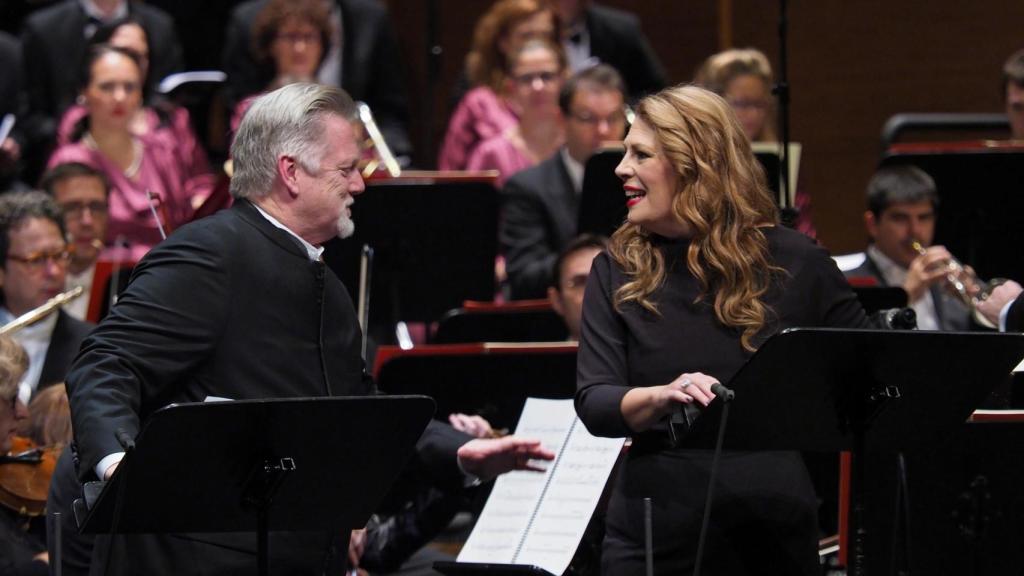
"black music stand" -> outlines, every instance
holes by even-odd
[[[625,221],[627,212],[626,202],[621,179],[613,172],[625,154],[621,147],[599,150],[586,161],[578,218],[578,234],[590,233],[608,237]]]
[[[369,245],[374,251],[373,285],[371,291],[370,326],[390,326],[400,321],[433,322],[448,310],[458,307],[466,300],[491,301],[495,292],[494,265],[497,248],[498,197],[491,183],[478,181],[400,180],[371,181],[352,207],[352,217],[357,224],[353,237],[343,240],[335,239],[326,244],[325,261],[353,294],[359,285],[359,262],[362,245]]]
[[[1024,335],[1016,334],[857,330],[795,328],[784,331],[767,340],[730,382],[737,396],[730,404],[731,415],[723,446],[733,450],[765,450],[852,451],[851,496],[851,532],[854,538],[851,574],[864,575],[867,528],[864,523],[863,472],[866,454],[905,451],[934,445],[955,432],[1024,356]],[[681,441],[686,448],[714,448],[722,405],[713,401]],[[983,357],[985,362],[971,361]]]
[[[564,320],[551,309],[507,310],[477,310],[460,308],[446,312],[439,322],[432,343],[441,344],[483,342],[550,342],[565,341],[568,336],[568,332]]]
[[[448,414],[459,412],[483,415],[496,428],[514,429],[528,397],[559,399],[573,398],[576,388],[576,350],[546,350],[542,349],[484,351],[462,354],[397,356],[381,366],[377,379],[380,389],[391,394],[420,394],[429,396],[437,402],[437,417],[443,420]],[[438,375],[433,378],[424,378],[424,375]]]
[[[116,521],[116,533],[186,533],[257,532],[259,574],[268,574],[268,531],[333,531],[338,533],[364,525],[406,463],[433,412],[434,402],[425,397],[335,397],[200,403],[171,405],[150,416],[132,452],[128,453],[89,512],[80,530],[85,533],[109,533]],[[358,462],[359,473],[347,473]]]
[[[549,572],[539,567],[531,565],[483,563],[464,563],[445,561],[434,562],[433,568],[446,576],[554,576]]]
[[[1024,226],[1020,226],[1020,215],[1024,210],[1024,170],[1024,148],[977,148],[970,149],[903,152],[889,152],[881,162],[881,166],[914,165],[928,173],[934,180],[940,201],[936,222],[934,244],[942,244],[963,263],[971,265],[982,278],[1004,277],[1018,279],[1024,277],[1024,251],[1019,249],[1024,243]]]
[[[853,290],[866,313],[870,314],[879,310],[903,307],[908,306],[908,297],[906,292],[902,287],[896,286],[852,286]]]

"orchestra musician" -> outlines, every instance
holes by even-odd
[[[342,90],[297,82],[258,98],[243,118],[232,147],[235,168],[231,186],[234,206],[182,228],[148,254],[135,269],[132,282],[112,311],[87,339],[67,381],[82,481],[110,477],[124,454],[114,432],[121,428],[134,437],[150,413],[169,402],[201,401],[210,396],[234,399],[373,394],[374,388],[360,357],[361,335],[348,291],[322,261],[322,244],[335,236],[348,237],[355,231],[349,208],[365,187],[356,165],[360,155],[355,133],[356,106]],[[179,574],[224,573],[255,569],[252,551],[255,536],[249,535],[192,535],[188,540],[162,536],[116,536],[110,561],[111,573]],[[475,439],[433,422],[418,443],[416,463],[437,482],[465,484],[467,473],[484,481],[510,469],[538,469],[530,460],[554,458],[537,441],[518,438]],[[332,573],[345,563],[348,535],[316,533],[270,534],[276,572],[292,574],[319,574],[327,567]],[[93,551],[93,572],[106,565],[106,538],[98,538]]]
[[[16,510],[0,504],[0,576],[42,576],[48,574],[48,558],[44,542],[29,531],[30,523]],[[0,456],[6,456],[11,449],[18,427],[28,416],[27,408],[19,398],[19,383],[28,365],[28,357],[23,348],[10,337],[3,334],[0,338]],[[6,470],[0,469],[0,474],[6,474]]]
[[[1011,137],[1015,139],[1024,139],[1024,50],[1019,50],[1010,56],[1004,64],[1002,74],[1004,104],[1011,129]]]
[[[47,194],[33,191],[6,194],[0,198],[0,257],[3,261],[0,277],[3,305],[0,309],[0,324],[4,324],[42,305],[65,290],[65,280],[71,253],[65,240],[63,219],[59,208]],[[64,381],[81,343],[93,325],[77,319],[62,310],[58,311],[18,331],[12,337],[25,348],[30,360],[23,382],[22,401],[27,403],[38,390]]]
[[[548,289],[547,296],[552,308],[563,320],[569,332],[569,340],[579,341],[584,291],[592,266],[593,259],[607,247],[607,237],[591,234],[583,234],[571,241],[555,260],[552,270],[554,281]]]
[[[108,240],[120,237],[131,245],[129,259],[136,260],[162,239],[160,229],[171,230],[189,221],[198,205],[211,193],[215,180],[205,174],[197,175],[189,174],[174,141],[155,131],[141,135],[133,131],[133,124],[142,104],[142,64],[135,52],[107,45],[97,45],[91,48],[86,59],[81,97],[88,114],[78,122],[69,143],[59,147],[50,158],[48,168],[68,162],[79,162],[93,167],[102,172],[111,185]],[[159,218],[152,216],[155,209]]]
[[[438,169],[443,170],[464,170],[472,153],[483,141],[500,135],[515,126],[520,112],[509,99],[507,77],[512,57],[527,41],[540,39],[557,42],[559,23],[553,11],[540,0],[501,0],[494,3],[477,23],[474,30],[472,47],[466,58],[465,70],[470,90],[456,94],[458,103],[451,116],[438,158]]]
[[[482,142],[469,156],[466,169],[471,171],[496,170],[500,173],[495,183],[500,188],[509,177],[549,157],[562,146],[564,138],[563,120],[558,105],[558,97],[565,79],[566,65],[564,53],[559,45],[543,39],[529,40],[517,51],[511,55],[505,89],[509,96],[509,100],[519,112],[518,121],[507,130]]]
[[[82,296],[64,306],[64,310],[72,316],[81,320],[86,320],[98,260],[103,256],[108,258],[115,257],[120,250],[117,246],[107,250],[104,245],[107,230],[109,207],[109,185],[103,174],[93,167],[84,164],[72,162],[55,166],[43,174],[40,187],[53,198],[62,211],[64,224],[69,243],[73,248],[66,275],[65,290],[83,287]],[[117,279],[119,292],[127,282],[127,270],[122,270]],[[105,306],[99,316],[106,315]]]
[[[499,223],[499,241],[507,262],[510,293],[513,299],[541,298],[554,280],[552,263],[577,233],[578,215],[586,162],[606,141],[620,141],[627,125],[624,107],[624,86],[621,76],[610,66],[598,65],[574,74],[566,82],[559,95],[559,105],[565,125],[565,145],[535,166],[511,176],[502,191],[502,211]]]
[[[947,264],[952,257],[944,246],[931,246],[934,234],[938,198],[934,182],[928,174],[916,167],[908,166],[881,167],[872,177],[867,188],[867,210],[863,216],[866,229],[873,242],[866,248],[864,263],[844,273],[849,278],[874,278],[881,286],[901,286],[908,294],[908,305],[916,312],[918,329],[927,330],[967,330],[970,326],[970,312],[964,304],[945,289],[948,271]],[[915,241],[925,248],[923,254],[912,246]]]
[[[717,93],[728,101],[737,115],[745,133],[751,142],[774,142],[778,141],[775,123],[775,103],[772,97],[774,82],[772,69],[768,59],[762,51],[752,48],[730,49],[711,55],[702,65],[695,78],[694,83]],[[812,221],[810,196],[798,181],[789,185],[795,186],[794,203],[797,210],[794,228],[816,239],[816,230]]]
[[[629,219],[611,237],[609,250],[595,257],[584,297],[576,402],[579,417],[593,434],[611,437],[633,436],[633,444],[619,471],[608,507],[602,574],[641,574],[644,570],[643,500],[652,498],[655,574],[676,575],[693,572],[712,453],[677,448],[668,433],[667,418],[688,404],[703,407],[713,400],[712,383],[727,382],[768,336],[792,326],[865,327],[863,308],[824,249],[802,234],[778,225],[778,211],[740,124],[726,101],[705,89],[683,85],[641,100],[625,143],[625,155],[615,172],[623,181]],[[818,574],[816,498],[804,463],[797,452],[724,453],[719,471],[704,568],[708,574]]]

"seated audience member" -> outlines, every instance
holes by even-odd
[[[508,92],[507,73],[510,58],[528,41],[542,39],[556,42],[558,37],[558,22],[554,12],[539,0],[498,0],[478,21],[474,31],[472,48],[466,58],[465,70],[470,88],[461,98],[450,119],[439,155],[438,166],[439,170],[464,170],[473,151],[483,142],[505,132],[516,124],[519,113]]]
[[[560,253],[553,266],[553,276],[555,280],[552,286],[548,288],[548,299],[556,313],[563,317],[570,334],[570,340],[579,341],[584,290],[594,257],[607,248],[607,238],[597,235],[585,234],[576,238]]]
[[[0,575],[23,575],[42,576],[48,574],[48,558],[44,542],[33,534],[31,522],[17,510],[0,505]],[[8,455],[19,425],[29,416],[24,404],[19,398],[19,382],[28,365],[28,359],[24,350],[8,336],[0,336],[0,456]]]
[[[513,56],[506,80],[506,90],[519,113],[518,123],[503,132],[481,143],[471,154],[467,163],[467,170],[497,170],[499,174],[496,184],[500,187],[513,174],[535,165],[558,150],[564,139],[562,116],[558,106],[558,96],[564,80],[565,68],[564,54],[559,45],[543,40],[530,40]]]
[[[192,126],[188,110],[175,105],[165,98],[155,94],[155,85],[159,79],[149,74],[150,64],[149,34],[146,30],[145,25],[137,16],[131,15],[100,26],[90,41],[90,47],[101,44],[107,44],[136,54],[141,68],[143,106],[134,114],[130,126],[131,132],[138,137],[151,136],[166,140],[168,147],[175,152],[183,174],[190,178],[209,174],[210,170],[206,152],[199,143]],[[89,112],[84,103],[84,98],[80,98],[61,116],[56,142],[60,146],[70,143],[77,126]]]
[[[500,246],[506,258],[511,297],[515,299],[543,298],[547,287],[553,283],[552,265],[560,251],[567,246],[577,232],[578,213],[585,163],[604,141],[621,140],[626,126],[623,86],[620,75],[610,66],[599,65],[574,75],[566,83],[559,97],[559,105],[565,120],[565,146],[535,167],[522,171],[508,180],[503,191],[503,206],[499,232]]]
[[[562,38],[571,70],[577,72],[599,63],[608,64],[617,70],[624,78],[630,101],[634,102],[644,95],[658,91],[667,85],[666,75],[664,69],[641,29],[639,20],[631,13],[599,5],[589,0],[547,0],[555,7],[563,24]]]
[[[322,40],[323,62],[316,75],[316,80],[321,84],[343,88],[354,100],[365,102],[371,109],[376,122],[393,153],[404,163],[412,156],[412,144],[408,134],[409,110],[398,43],[387,9],[379,0],[323,0],[330,7],[328,19],[332,37],[326,42]],[[274,79],[274,68],[257,64],[252,37],[258,13],[268,4],[268,0],[249,0],[238,5],[231,13],[224,44],[223,65],[228,77],[228,103],[233,106],[246,97],[266,90]],[[295,46],[294,37],[281,39]]]
[[[766,56],[756,48],[727,50],[713,55],[704,62],[695,79],[695,83],[717,93],[728,101],[740,122],[744,132],[751,142],[774,142],[778,140],[774,121],[776,110],[771,93],[774,81],[771,66]],[[817,236],[811,217],[811,198],[796,181],[795,207],[798,211],[793,227],[813,238]]]
[[[66,278],[65,289],[70,290],[80,286],[84,289],[82,296],[64,306],[64,310],[79,320],[86,320],[95,274],[97,261],[102,257],[108,260],[120,260],[119,255],[123,250],[116,246],[106,250],[104,242],[107,231],[109,186],[102,173],[90,166],[79,163],[68,163],[55,166],[43,175],[40,185],[54,200],[61,209],[68,241],[73,248]],[[118,291],[124,287],[126,274],[120,274],[118,280]]]
[[[1017,139],[1024,139],[1024,50],[1019,50],[1009,57],[1003,68],[1003,94],[1006,112],[1010,123],[1012,138]]]
[[[259,93],[270,91],[294,82],[317,82],[317,74],[330,43],[332,32],[329,16],[331,12],[323,0],[269,0],[257,15],[251,30],[252,50],[259,65],[272,70],[272,79]],[[236,131],[243,115],[258,94],[250,94],[236,105],[231,121],[232,133]]]
[[[162,11],[143,2],[132,0],[61,0],[30,15],[24,23],[22,39],[23,87],[28,114],[22,123],[31,146],[40,159],[26,181],[35,181],[52,148],[58,120],[67,108],[73,104],[84,78],[79,76],[77,65],[86,53],[89,40],[102,25],[130,16],[140,21],[148,32],[149,44],[153,49],[149,59],[151,75],[155,81],[182,69],[182,52],[171,18]]]
[[[867,193],[868,210],[864,214],[865,225],[872,242],[866,249],[864,262],[857,268],[843,272],[848,278],[867,277],[873,278],[882,286],[900,286],[907,292],[909,304],[916,312],[918,328],[926,330],[966,330],[970,326],[969,310],[946,290],[948,263],[952,255],[942,246],[931,246],[934,233],[938,198],[933,180],[928,174],[913,166],[885,167],[876,172],[868,184]],[[915,241],[926,248],[924,254],[919,253],[912,245]]]
[[[0,326],[42,305],[65,290],[65,277],[71,254],[65,240],[63,222],[59,209],[51,198],[40,192],[20,192],[0,196],[0,257],[4,261],[0,276],[3,306],[0,310]],[[42,320],[13,333],[15,340],[24,347],[30,360],[23,382],[22,400],[26,402],[39,390],[63,381],[83,339],[93,326],[74,318],[62,310],[57,310]]]
[[[190,220],[196,208],[212,190],[213,180],[204,176],[190,177],[185,171],[173,144],[154,134],[138,136],[132,130],[132,123],[141,106],[142,94],[141,64],[133,52],[105,45],[94,46],[87,61],[86,83],[82,89],[82,97],[88,114],[80,120],[72,134],[72,142],[58,148],[50,159],[49,167],[69,162],[83,163],[99,170],[110,183],[108,244],[118,237],[129,244],[131,259],[137,260],[161,240],[160,227],[168,233]],[[154,210],[159,217],[159,223],[153,215]]]

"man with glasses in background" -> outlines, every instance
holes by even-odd
[[[82,296],[64,306],[65,311],[80,320],[86,320],[97,263],[105,249],[104,241],[107,233],[109,184],[103,174],[92,167],[79,163],[66,163],[55,166],[43,175],[40,187],[52,197],[62,212],[66,236],[71,248],[71,259],[68,265],[64,289],[69,290],[82,286],[84,290]],[[119,288],[123,288],[124,280],[119,278]]]
[[[8,193],[0,198],[0,258],[3,262],[0,271],[0,290],[3,300],[0,310],[0,323],[5,324],[38,307],[65,290],[65,280],[72,252],[65,240],[63,220],[60,209],[45,193],[34,192]],[[91,329],[92,325],[74,318],[62,310],[58,311],[14,333],[14,339],[24,347],[29,357],[29,365],[21,384],[20,397],[26,404],[37,390],[63,381],[82,341]]]
[[[591,155],[598,150],[603,142],[621,140],[626,128],[624,108],[624,86],[620,74],[608,65],[598,65],[575,74],[564,85],[558,100],[565,120],[565,145],[553,156],[534,167],[518,173],[510,178],[503,189],[503,207],[499,233],[501,248],[506,258],[512,299],[544,298],[553,282],[552,269],[557,256],[577,234],[579,202],[582,190],[584,167]]]

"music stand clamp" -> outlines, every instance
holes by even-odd
[[[257,562],[260,574],[269,574],[269,531],[341,533],[364,525],[408,460],[434,411],[434,401],[422,396],[379,396],[259,400],[171,405],[152,414],[136,441],[136,448],[126,457],[89,511],[80,529],[85,533],[108,533],[114,525],[118,533],[204,533],[257,531]],[[347,473],[358,462],[359,474]]]
[[[783,331],[767,340],[728,384],[737,394],[730,404],[731,416],[724,443],[726,450],[757,450],[852,451],[850,534],[854,534],[852,574],[865,574],[867,529],[864,520],[864,458],[871,452],[900,452],[936,445],[953,433],[1008,375],[1024,355],[1024,334],[857,330],[796,328]],[[709,406],[681,441],[684,447],[708,449],[714,446],[721,407],[716,401]],[[985,363],[970,362],[979,357],[987,358]]]

